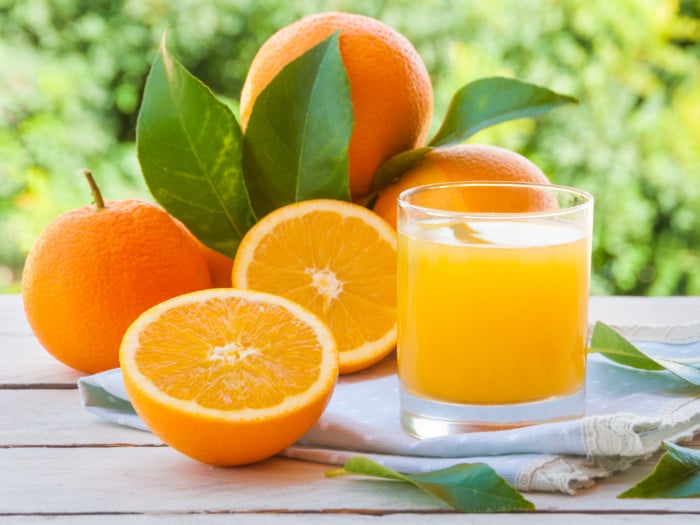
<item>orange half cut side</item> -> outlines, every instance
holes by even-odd
[[[248,231],[242,240],[234,261],[232,281],[235,287],[259,290],[283,296],[304,306],[316,314],[328,325],[336,340],[340,354],[340,373],[344,374],[363,369],[379,361],[393,350],[396,342],[396,287],[397,243],[396,232],[386,221],[364,207],[343,201],[322,199],[299,202],[282,207],[267,215]]]
[[[290,445],[305,433],[320,417],[331,395],[338,373],[338,352],[332,334],[318,317],[306,309],[284,298],[264,293],[232,289],[210,289],[180,296],[153,307],[138,318],[127,331],[120,350],[120,361],[126,389],[136,411],[155,435],[177,450],[200,461],[215,465],[235,465],[255,462],[273,455]]]

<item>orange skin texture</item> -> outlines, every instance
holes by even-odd
[[[232,286],[231,279],[231,275],[233,264],[233,258],[227,256],[207,246],[196,237],[183,223],[176,219],[174,219],[177,223],[187,234],[197,246],[208,267],[211,281],[211,287],[216,288],[229,288]]]
[[[232,286],[231,277],[233,262],[233,258],[227,256],[207,246],[198,239],[181,223],[179,223],[195,243],[206,263],[209,271],[211,282],[211,287],[216,288],[229,288]]]
[[[235,466],[253,463],[264,460],[280,452],[301,438],[320,418],[333,392],[335,381],[328,383],[325,393],[304,406],[289,412],[279,418],[248,421],[236,421],[196,416],[179,411],[148,396],[138,387],[128,373],[124,373],[124,384],[130,400],[139,416],[153,433],[174,449],[202,463],[217,466]]]
[[[75,369],[90,373],[95,373],[119,366],[118,354],[122,337],[129,326],[142,312],[160,302],[180,294],[211,287],[211,280],[206,263],[195,243],[164,210],[152,204],[137,200],[107,201],[105,209],[85,206],[65,212],[52,221],[39,236],[28,254],[22,276],[21,289],[26,316],[39,342],[58,360]]]
[[[196,239],[199,249],[207,264],[210,274],[212,287],[219,288],[228,288],[232,286],[231,280],[231,276],[233,264],[233,259],[224,255],[219,252],[208,247]]]
[[[255,56],[242,89],[240,105],[241,124],[245,130],[257,96],[287,64],[340,29],[339,40],[340,53],[349,79],[354,117],[354,125],[349,147],[349,178],[351,193],[354,199],[358,199],[370,192],[373,176],[380,165],[394,155],[422,145],[428,134],[432,113],[433,96],[431,82],[426,68],[421,58],[408,40],[393,29],[374,19],[361,15],[331,12],[307,16],[281,29],[266,41]]]
[[[401,175],[399,179],[381,191],[375,204],[373,210],[396,228],[397,212],[397,198],[402,191],[418,186],[429,184],[463,181],[511,182],[524,183],[549,184],[549,179],[533,162],[518,153],[498,146],[475,144],[467,144],[435,149],[430,151],[414,165]],[[518,212],[554,209],[558,206],[549,196],[532,193],[531,198],[524,200],[496,198],[489,195],[487,190],[481,190],[478,200],[466,197],[458,203],[429,203],[433,207],[444,207],[468,211]]]

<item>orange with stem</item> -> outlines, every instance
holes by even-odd
[[[91,173],[83,169],[96,203],[62,213],[48,225],[36,240],[28,254],[22,276],[21,289],[26,316],[39,342],[56,358],[72,368],[92,373],[119,366],[118,355],[121,339],[129,325],[145,310],[162,301],[180,294],[209,287],[211,282],[208,268],[196,244],[162,208],[141,200],[104,201]]]

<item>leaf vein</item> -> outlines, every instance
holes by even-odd
[[[218,202],[224,214],[238,235],[242,238],[243,232],[235,219],[231,214],[221,194],[211,178],[204,161],[194,147],[197,142],[191,134],[191,130],[187,126],[181,109],[182,105],[178,104],[179,96],[185,93],[178,93],[175,86],[169,82],[168,85],[173,104],[176,109],[175,113],[180,125],[192,151],[192,154],[202,174],[215,198]]]

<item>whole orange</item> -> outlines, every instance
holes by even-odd
[[[396,181],[381,191],[375,204],[373,210],[396,228],[397,199],[399,194],[406,189],[427,184],[460,181],[495,181],[549,184],[547,176],[531,161],[519,153],[499,146],[476,144],[470,144],[433,149],[399,177]],[[499,202],[494,199],[489,199],[488,193],[480,192],[480,202],[473,204],[473,211],[533,211],[547,209],[556,204],[549,202],[539,202],[538,197],[550,199],[540,192],[533,192],[529,194],[532,198],[526,202]]]
[[[429,75],[421,58],[410,42],[399,33],[376,19],[356,14],[330,12],[307,16],[283,28],[269,38],[258,51],[251,65],[241,93],[240,110],[242,127],[246,127],[258,95],[285,66],[309,49],[340,29],[339,48],[349,80],[354,119],[354,125],[349,147],[349,183],[353,198],[357,199],[370,192],[374,174],[379,166],[395,154],[422,145],[426,139],[432,114],[432,88]]]
[[[64,212],[52,221],[37,238],[27,257],[22,275],[21,290],[26,315],[34,334],[47,351],[66,365],[85,372],[94,373],[119,366],[118,355],[122,337],[131,323],[145,310],[171,297],[210,286],[210,276],[204,259],[195,243],[166,211],[157,206],[141,200],[102,201],[96,197],[97,206],[85,206]]]

